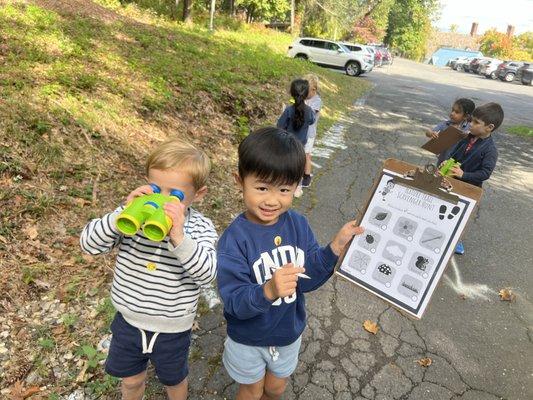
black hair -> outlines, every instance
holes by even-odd
[[[292,134],[282,129],[274,127],[266,127],[257,130],[251,133],[240,143],[238,150],[238,171],[242,180],[250,174],[254,174],[261,180],[271,184],[291,185],[300,181],[304,173],[306,158],[304,148],[301,142]]]
[[[475,109],[475,104],[471,99],[465,98],[458,98],[454,103],[454,105],[460,106],[459,107],[464,114],[466,114],[467,118],[470,118],[472,114]]]
[[[294,100],[295,116],[293,122],[293,128],[296,132],[304,125],[305,121],[305,110],[306,106],[305,101],[309,93],[309,81],[302,79],[296,79],[291,82],[290,93]]]
[[[504,112],[501,106],[497,103],[491,102],[476,108],[472,113],[472,117],[476,118],[482,121],[487,125],[492,124],[494,125],[493,131],[497,129],[502,123],[504,118]]]

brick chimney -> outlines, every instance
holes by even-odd
[[[471,27],[470,36],[472,36],[473,37],[477,35],[478,25],[478,23],[477,22],[473,22]]]
[[[508,37],[510,37],[514,36],[515,28],[516,27],[512,25],[508,25],[507,28],[507,33],[506,33]]]

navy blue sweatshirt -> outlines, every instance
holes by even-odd
[[[294,211],[290,210],[280,216],[279,221],[272,225],[260,225],[247,220],[244,214],[239,215],[225,231],[219,241],[217,252],[218,276],[218,288],[224,304],[224,315],[227,321],[227,334],[233,340],[242,344],[254,346],[284,346],[293,343],[302,333],[306,324],[305,301],[303,293],[318,289],[332,274],[337,258],[329,246],[320,248],[306,218]],[[272,278],[271,265],[281,266],[290,262],[305,269],[305,273],[312,279],[298,278],[296,294],[270,302],[264,295],[263,284]]]
[[[294,105],[289,105],[291,106],[286,107],[283,113],[279,118],[277,123],[277,127],[285,130],[289,132],[294,134],[299,141],[304,145],[307,143],[308,133],[309,126],[313,124],[316,120],[315,113],[311,107],[305,105],[304,118],[304,122],[300,129],[295,130],[293,126],[293,122],[295,117],[295,110],[296,110]]]
[[[460,167],[464,172],[463,176],[459,179],[465,182],[481,187],[483,182],[490,177],[496,165],[498,156],[498,152],[494,142],[492,136],[482,139],[478,138],[470,150],[465,153],[468,143],[474,136],[469,134],[466,138],[455,144],[448,152],[448,158],[453,158],[461,163]]]

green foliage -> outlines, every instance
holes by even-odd
[[[515,125],[517,126],[513,126],[506,129],[506,132],[522,136],[531,137],[533,137],[533,128],[532,126],[520,125]]]
[[[111,301],[110,297],[107,297],[98,305],[96,310],[99,316],[104,318],[106,328],[109,327],[114,318],[116,311]]]
[[[107,374],[106,374],[100,379],[88,382],[86,386],[92,398],[100,398],[104,395],[109,393],[117,387],[120,382],[120,378],[113,377]]]
[[[236,0],[235,5],[246,10],[248,22],[257,21],[285,20],[290,9],[290,0]]]
[[[426,45],[431,29],[431,21],[433,14],[437,11],[438,4],[438,0],[395,0],[394,6],[390,9],[387,32],[385,42],[398,51],[404,56],[416,60],[421,60],[424,58]]]
[[[101,360],[104,360],[106,357],[106,355],[102,353],[97,351],[97,349],[90,345],[86,344],[85,345],[79,346],[76,351],[77,355],[85,358],[87,362],[88,370],[92,370],[96,368]]]

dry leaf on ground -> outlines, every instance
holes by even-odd
[[[416,361],[420,366],[425,367],[429,367],[432,363],[432,359],[428,357],[424,358],[422,358]]]
[[[363,324],[364,329],[369,332],[373,334],[375,334],[378,332],[379,328],[377,324],[378,323],[373,322],[369,320],[365,320]]]
[[[504,288],[499,291],[500,300],[503,301],[507,301],[512,302],[516,299],[516,295],[512,292],[512,290],[508,288]]]
[[[24,231],[29,238],[29,239],[33,240],[37,238],[38,234],[37,228],[34,226],[28,226],[24,228]]]
[[[194,332],[200,330],[200,327],[198,321],[194,321],[192,326],[191,331]]]
[[[18,381],[12,386],[10,395],[11,399],[12,400],[23,400],[31,396],[36,393],[40,392],[40,388],[37,386],[33,386],[27,389],[24,389],[21,381]]]

